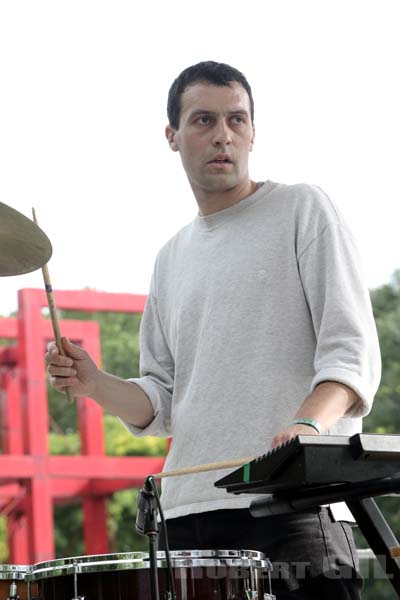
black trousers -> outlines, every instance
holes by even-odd
[[[167,530],[170,550],[233,549],[262,551],[273,564],[272,581],[272,592],[278,600],[357,600],[361,599],[362,579],[358,572],[358,561],[351,526],[347,523],[334,521],[328,508],[321,507],[298,513],[260,518],[253,518],[248,509],[221,510],[203,513],[167,520]],[[159,543],[162,550],[162,535]]]

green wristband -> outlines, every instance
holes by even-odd
[[[306,425],[311,427],[319,434],[321,434],[322,428],[319,422],[313,419],[309,418],[300,418],[293,421],[293,425],[297,424]]]

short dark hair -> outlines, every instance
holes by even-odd
[[[239,82],[249,95],[251,116],[252,124],[254,121],[254,103],[251,88],[246,78],[241,72],[227,64],[210,61],[203,61],[187,68],[176,78],[171,87],[168,94],[167,111],[170,126],[177,130],[179,127],[181,108],[181,97],[185,90],[191,85],[198,82],[204,82],[219,86],[228,86],[233,82]]]

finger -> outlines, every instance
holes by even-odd
[[[286,434],[280,434],[274,437],[272,441],[271,446],[272,449],[290,440],[291,439],[289,435],[285,433]]]
[[[47,353],[45,356],[46,363],[48,366],[52,365],[57,366],[68,367],[72,367],[73,365],[73,359],[67,356],[64,356],[57,353],[59,352],[53,352],[51,353]]]
[[[57,349],[56,342],[54,341],[50,341],[47,345],[47,349],[48,353],[52,352],[54,349],[58,351]]]
[[[66,387],[71,387],[77,384],[78,380],[74,377],[56,377],[50,376],[49,379],[50,383],[53,387],[59,391],[64,391],[62,390]]]
[[[59,354],[54,342],[50,342],[47,347],[47,351],[44,356],[44,357],[46,364],[50,364]]]
[[[79,360],[81,360],[87,358],[87,352],[84,350],[79,346],[72,343],[71,343],[69,339],[65,337],[62,337],[62,341],[63,347],[67,355],[74,359]]]
[[[77,371],[75,368],[59,366],[57,365],[49,365],[47,370],[50,375],[54,377],[74,377],[77,375]]]

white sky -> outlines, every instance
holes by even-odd
[[[399,74],[400,41],[397,0],[264,0],[237,2],[159,0],[151,2],[82,0],[1,0],[0,5],[0,200],[29,216],[34,205],[39,222],[54,246],[49,268],[54,289],[81,289],[85,287],[114,292],[147,293],[155,255],[162,244],[196,215],[196,206],[178,156],[170,151],[164,139],[166,94],[174,78],[186,67],[203,59],[227,62],[243,71],[252,85],[255,102],[256,146],[251,158],[251,178],[292,183],[301,181],[319,184],[342,210],[359,243],[370,288],[388,281],[393,271],[400,266],[400,252],[398,239],[400,187],[399,174],[400,107]],[[38,271],[28,275],[0,278],[0,314],[6,315],[17,308],[17,289],[24,287],[42,287],[42,274]]]

